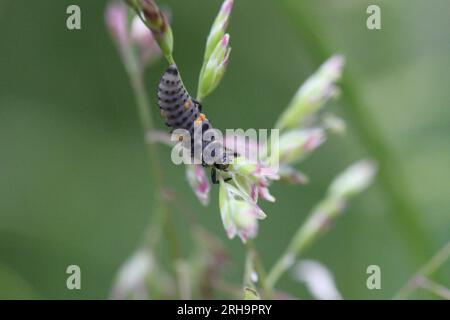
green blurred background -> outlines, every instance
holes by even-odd
[[[332,53],[343,53],[347,59],[342,98],[326,107],[348,120],[349,129],[345,137],[333,137],[300,167],[312,178],[308,186],[275,185],[272,190],[277,199],[276,204],[263,204],[270,217],[262,223],[256,243],[266,265],[271,266],[311,208],[322,196],[332,178],[354,160],[370,157],[380,160],[381,172],[374,186],[353,201],[333,229],[307,252],[304,257],[318,259],[330,268],[344,297],[371,299],[389,298],[432,254],[450,238],[450,147],[449,140],[450,62],[450,0],[393,0],[389,1],[335,0],[236,0],[230,29],[233,52],[227,75],[219,88],[206,102],[207,114],[218,128],[270,128],[301,83]],[[105,29],[103,16],[106,1],[29,0],[0,0],[0,298],[107,298],[116,271],[139,244],[151,214],[153,185],[133,96],[116,50]],[[207,31],[220,5],[220,0],[158,1],[171,7],[175,40],[175,57],[190,91],[195,92]],[[169,149],[160,148],[161,158],[165,159],[165,172],[173,188],[180,193],[204,226],[224,240],[234,261],[226,273],[227,279],[240,283],[243,270],[243,247],[239,240],[226,241],[218,210],[217,187],[213,190],[210,206],[201,207],[186,183],[183,168],[171,165]],[[66,7],[74,2],[82,8],[82,31],[66,30]],[[82,291],[66,290],[66,266],[78,264],[82,271]],[[382,290],[369,291],[366,287],[366,267],[372,264],[380,265],[382,272]],[[379,4],[382,11],[382,31],[369,31],[366,26],[368,4]],[[157,82],[166,65],[161,59],[147,74],[148,91],[154,102]],[[296,296],[309,297],[304,288],[287,274],[278,285]],[[450,285],[449,263],[437,274],[442,283]],[[184,217],[177,219],[179,233],[186,234]],[[156,106],[151,112],[159,119]]]

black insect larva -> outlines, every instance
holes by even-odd
[[[191,137],[191,155],[194,155],[194,130],[196,126],[201,126],[202,134],[213,127],[211,123],[201,111],[202,105],[190,96],[183,84],[176,65],[169,66],[161,78],[158,89],[158,104],[163,118],[167,126],[173,130],[180,129],[188,130]],[[217,183],[216,174],[215,170],[220,170],[227,171],[229,164],[228,157],[225,148],[217,141],[203,141],[202,138],[201,145],[202,153],[209,146],[214,146],[216,150],[221,150],[223,155],[222,161],[216,161],[211,165],[212,169],[211,175],[213,183]],[[208,166],[204,159],[202,154],[202,165]],[[214,150],[211,155],[214,156]]]

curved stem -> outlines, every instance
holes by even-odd
[[[419,278],[415,280],[418,284],[418,288],[419,287],[441,298],[446,300],[450,300],[450,290],[444,286],[438,283],[436,283],[432,281],[427,278]]]
[[[435,254],[414,276],[410,278],[406,284],[402,287],[394,297],[394,299],[405,299],[411,294],[419,287],[425,285],[432,283],[428,280],[422,281],[429,278],[432,274],[450,258],[450,242],[449,242]]]

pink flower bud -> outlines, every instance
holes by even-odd
[[[362,160],[353,164],[345,170],[339,175],[335,178],[329,188],[329,193],[332,197],[337,198],[341,198],[345,199],[350,197],[362,191],[368,187],[374,179],[377,169],[377,164],[370,160]]]
[[[230,35],[229,34],[225,34],[222,38],[221,41],[221,45],[226,48],[226,46],[227,48],[229,43],[230,37]]]
[[[279,158],[281,163],[285,165],[296,163],[304,159],[304,157],[324,143],[326,136],[324,130],[321,128],[312,128],[308,129],[300,129],[292,130],[282,134],[280,138],[279,145]]]
[[[139,50],[140,60],[142,66],[145,66],[154,61],[158,58],[161,57],[162,53],[151,31],[142,21],[137,15],[133,19],[131,27],[131,37],[132,41],[136,44]]]
[[[308,118],[316,114],[323,105],[330,99],[335,97],[339,94],[339,90],[336,84],[337,80],[341,77],[345,61],[344,57],[337,55],[332,57],[323,64],[316,73],[315,73],[300,87],[287,108],[280,117],[277,122],[276,127],[283,130],[296,128]]]
[[[281,166],[279,170],[279,173],[281,180],[289,183],[296,184],[304,184],[308,183],[308,177],[303,173],[298,171],[294,168],[290,166],[286,165],[285,166]]]
[[[123,2],[119,1],[113,1],[108,4],[106,9],[105,16],[105,21],[109,31],[116,42],[118,46],[124,46],[128,42],[127,17],[127,9]]]
[[[186,165],[186,176],[189,183],[191,187],[194,191],[196,195],[199,200],[203,205],[207,205],[209,201],[209,197],[210,185],[208,179],[202,166],[198,165]]]
[[[259,195],[261,198],[267,201],[271,202],[275,202],[276,199],[270,193],[268,188],[266,187],[260,186],[258,189]]]
[[[233,6],[233,0],[226,0],[222,5],[219,14],[228,15],[231,13]]]

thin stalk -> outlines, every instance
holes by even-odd
[[[251,263],[254,269],[254,270],[258,276],[258,280],[256,281],[260,284],[262,291],[263,297],[267,297],[268,298],[270,296],[269,291],[267,284],[267,277],[266,272],[261,260],[252,240],[247,240],[246,244],[247,256],[251,259]],[[252,279],[250,279],[251,284],[252,283]],[[244,286],[246,285],[244,282]]]
[[[253,260],[251,251],[247,249],[246,252],[244,268],[244,273],[243,282],[242,284],[243,288],[248,287],[254,289],[255,287],[252,279],[252,275],[254,271]]]
[[[163,171],[161,167],[156,144],[149,142],[145,139],[150,162],[150,167],[156,186],[156,201],[155,210],[148,234],[150,249],[153,249],[159,241],[163,229],[165,228],[171,254],[172,266],[176,266],[180,259],[180,252],[178,239],[175,225],[172,219],[170,208],[163,195],[165,189]],[[134,51],[130,45],[124,45],[122,49],[122,55],[127,73],[136,99],[139,116],[144,133],[144,138],[154,130],[153,119],[150,110],[150,102],[145,89],[143,74]],[[175,269],[174,275],[178,278],[178,273]]]
[[[418,220],[418,211],[408,190],[401,165],[384,139],[377,125],[367,112],[367,108],[358,94],[356,83],[347,72],[343,78],[341,84],[346,107],[345,109],[362,143],[377,161],[379,165],[379,180],[384,192],[384,196],[390,205],[392,216],[412,253],[418,262],[426,260],[426,253],[431,246],[423,227]],[[321,33],[321,28],[303,4],[299,10],[300,3],[296,1],[281,0],[283,9],[291,18],[296,28],[301,34],[302,40],[316,64],[320,64],[332,54],[325,45],[326,39]],[[295,2],[295,6],[290,4]]]
[[[276,262],[270,271],[267,277],[266,283],[268,290],[270,296],[271,296],[276,283],[281,277],[293,264],[297,256],[303,253],[309,243],[308,239],[311,238],[306,234],[308,233],[304,227],[301,227],[296,233],[290,243],[288,247],[282,255]]]
[[[418,279],[418,286],[423,289],[428,291],[441,298],[448,300],[450,300],[450,290],[447,288],[426,278],[421,278],[423,279]]]
[[[266,282],[267,288],[269,295],[272,295],[273,290],[277,282],[281,277],[293,264],[298,256],[300,255],[320,236],[330,223],[333,220],[338,216],[344,207],[343,200],[330,197],[332,198],[326,198],[315,207],[307,219],[297,230],[285,251],[277,261],[268,274]]]
[[[450,258],[450,241],[444,247],[439,250],[426,264],[422,266],[416,274],[411,277],[408,281],[397,293],[394,297],[394,299],[405,299],[413,293],[420,285],[422,279],[426,279],[429,277]]]

